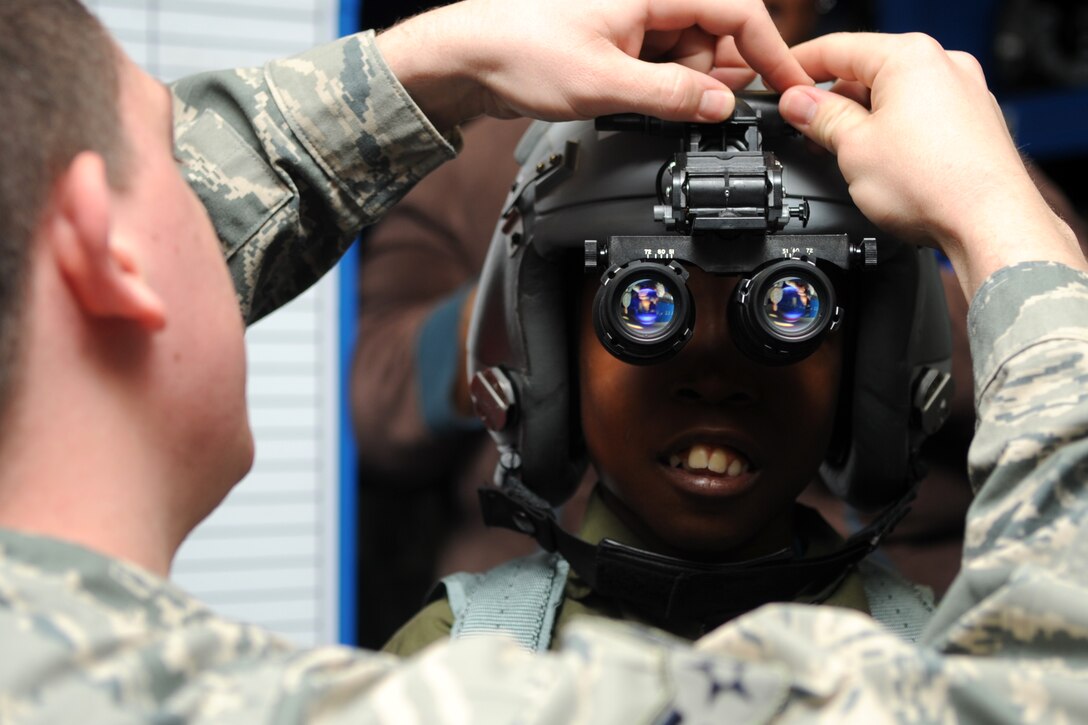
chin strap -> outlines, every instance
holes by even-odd
[[[479,492],[484,523],[522,532],[536,539],[544,549],[561,554],[580,577],[598,594],[623,601],[643,615],[659,621],[702,621],[709,629],[766,603],[795,601],[803,597],[816,603],[825,600],[853,567],[878,546],[881,540],[909,511],[914,489],[882,512],[873,522],[853,535],[831,554],[806,558],[799,557],[790,549],[737,563],[709,564],[656,554],[607,539],[592,545],[561,528],[550,505],[510,475],[499,488],[481,488]]]

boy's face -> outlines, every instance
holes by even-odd
[[[614,358],[598,341],[592,323],[592,302],[597,280],[588,280],[583,298],[579,346],[579,368],[581,417],[588,450],[612,507],[632,530],[665,549],[690,556],[704,554],[721,559],[744,558],[784,547],[791,542],[793,504],[800,491],[812,480],[829,444],[837,405],[842,357],[840,334],[831,335],[815,353],[799,363],[782,367],[765,367],[746,358],[732,343],[726,309],[738,278],[714,276],[688,264],[688,285],[698,312],[692,338],[677,356],[659,365],[633,366]]]

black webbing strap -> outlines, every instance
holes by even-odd
[[[854,566],[880,544],[881,539],[908,513],[913,490],[879,514],[873,522],[847,539],[841,547],[829,554],[802,559],[789,549],[763,557],[731,564],[707,564],[656,554],[607,539],[596,545],[584,541],[562,529],[549,506],[515,479],[508,478],[502,488],[482,488],[479,492],[484,520],[488,525],[512,529],[534,537],[547,551],[558,551],[585,582],[597,593],[623,601],[645,615],[666,621],[685,619],[717,624],[769,602],[789,602],[803,597],[818,601],[829,594]]]

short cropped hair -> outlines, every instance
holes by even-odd
[[[0,421],[10,401],[18,366],[17,362],[31,243],[54,182],[80,152],[89,150],[100,153],[106,161],[111,184],[119,187],[124,143],[119,106],[119,53],[102,24],[77,0],[1,0],[0,5],[0,205]]]

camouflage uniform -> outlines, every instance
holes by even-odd
[[[299,294],[333,266],[364,226],[374,222],[422,177],[455,154],[461,135],[443,138],[410,99],[375,48],[372,33],[323,46],[296,57],[257,68],[197,75],[174,84],[176,148],[187,178],[207,208],[225,251],[247,322],[252,323]]]
[[[921,646],[905,645],[861,613],[825,607],[772,605],[740,618],[692,645],[636,627],[599,620],[571,624],[557,652],[532,656],[497,638],[468,639],[437,646],[408,661],[339,647],[299,650],[254,627],[225,621],[161,579],[131,566],[61,542],[0,530],[0,722],[422,722],[661,723],[800,721],[847,722],[1083,722],[1088,715],[1088,493],[1083,490],[1088,469],[1088,277],[1060,265],[1033,263],[1000,270],[978,293],[970,316],[980,421],[969,464],[979,493],[970,511],[963,571],[938,609]],[[380,213],[414,177],[450,151],[427,129],[366,41],[354,40],[258,71],[213,77],[181,86],[184,100],[212,99],[220,115],[186,115],[193,127],[239,134],[202,154],[183,135],[182,144],[207,165],[194,173],[222,197],[211,207],[219,222],[250,319],[282,302],[330,263],[353,227]],[[330,102],[352,118],[309,121],[300,111],[305,102]],[[290,241],[319,238],[331,251],[314,252]],[[347,146],[312,155],[314,138]],[[315,217],[331,210],[338,221],[322,223]],[[318,78],[325,92],[305,91]],[[256,131],[243,131],[249,111]],[[246,136],[262,150],[245,151]]]

